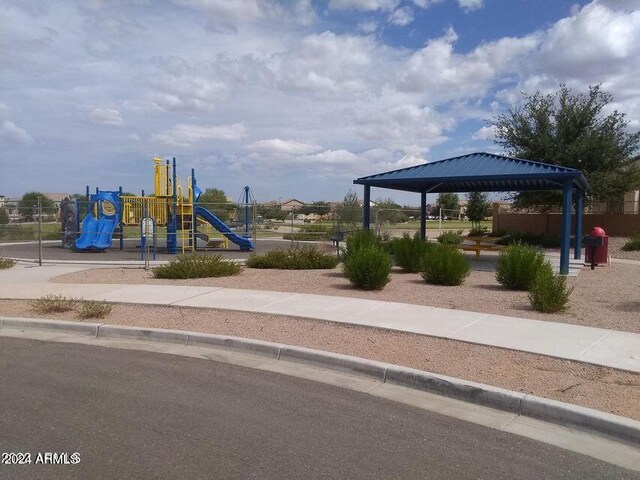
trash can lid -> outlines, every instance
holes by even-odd
[[[606,236],[606,232],[601,227],[595,226],[597,227],[594,227],[591,233],[591,236],[598,237],[602,237]]]

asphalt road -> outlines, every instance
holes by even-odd
[[[488,479],[611,479],[640,478],[638,474],[542,443],[352,391],[300,379],[211,361],[144,352],[0,337],[0,452],[31,453],[31,465],[0,465],[0,479],[253,479]],[[64,465],[35,464],[38,453],[56,453],[79,454],[80,463]]]

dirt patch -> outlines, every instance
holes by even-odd
[[[609,241],[609,254],[614,258],[633,260],[640,261],[640,250],[636,251],[626,251],[622,250],[623,245],[630,239],[623,237],[610,237],[608,241]]]
[[[320,321],[265,314],[183,308],[114,305],[113,311],[104,321],[108,323],[141,327],[154,327],[230,335],[301,346],[396,364],[482,383],[592,408],[640,420],[638,397],[640,386],[640,375],[582,363],[562,360],[526,353],[412,334],[336,324]],[[0,313],[9,316],[34,316],[79,321],[73,314],[35,315],[24,301],[0,300]]]
[[[462,286],[452,287],[427,285],[418,274],[404,274],[395,269],[390,283],[382,291],[370,292],[355,290],[342,274],[340,267],[332,270],[312,270],[298,271],[243,269],[241,274],[233,277],[185,280],[161,280],[152,278],[151,273],[142,269],[120,268],[91,270],[59,276],[52,281],[60,283],[161,284],[170,285],[213,286],[231,288],[279,291],[372,299],[438,307],[565,323],[640,333],[639,309],[635,308],[640,290],[640,266],[615,264],[610,267],[599,267],[593,271],[586,268],[579,275],[568,279],[568,284],[573,287],[569,312],[561,314],[545,314],[533,311],[529,304],[527,292],[508,291],[496,282],[494,272],[482,271],[473,271]]]

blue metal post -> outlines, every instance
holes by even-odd
[[[87,184],[86,189],[86,201],[89,202],[90,200],[90,188]]]
[[[250,197],[249,193],[250,189],[249,186],[244,186],[244,204],[245,216],[244,220],[245,228],[245,239],[250,237],[249,231],[250,217],[249,207]]]
[[[581,254],[582,248],[583,226],[584,193],[581,189],[576,192],[576,207],[575,205],[576,213],[576,225],[575,240],[574,259],[579,260],[582,258]]]
[[[192,203],[193,201],[192,208],[192,233],[193,237],[192,240],[193,244],[192,246],[194,254],[197,250],[197,224],[195,212],[196,205],[196,196],[195,192],[196,184],[195,169],[191,168],[191,174],[192,196],[193,194]]]
[[[570,178],[564,180],[563,185],[562,216],[561,244],[560,267],[560,274],[565,275],[569,273],[570,242],[571,236],[571,225],[572,203],[572,186],[573,180]]]
[[[123,251],[124,245],[124,225],[123,221],[124,211],[124,203],[122,199],[123,189],[120,185],[118,192],[119,191],[120,214],[121,213],[119,220],[119,228],[120,234],[119,245],[119,249]]]
[[[364,188],[363,211],[363,230],[370,230],[370,186],[365,184]]]
[[[420,215],[420,236],[423,241],[426,240],[426,206],[427,192],[421,192]]]

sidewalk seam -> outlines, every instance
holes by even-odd
[[[612,333],[608,332],[603,337],[599,339],[590,346],[580,353],[575,357],[575,360],[577,360],[595,347],[599,344],[605,339],[609,337]]]

